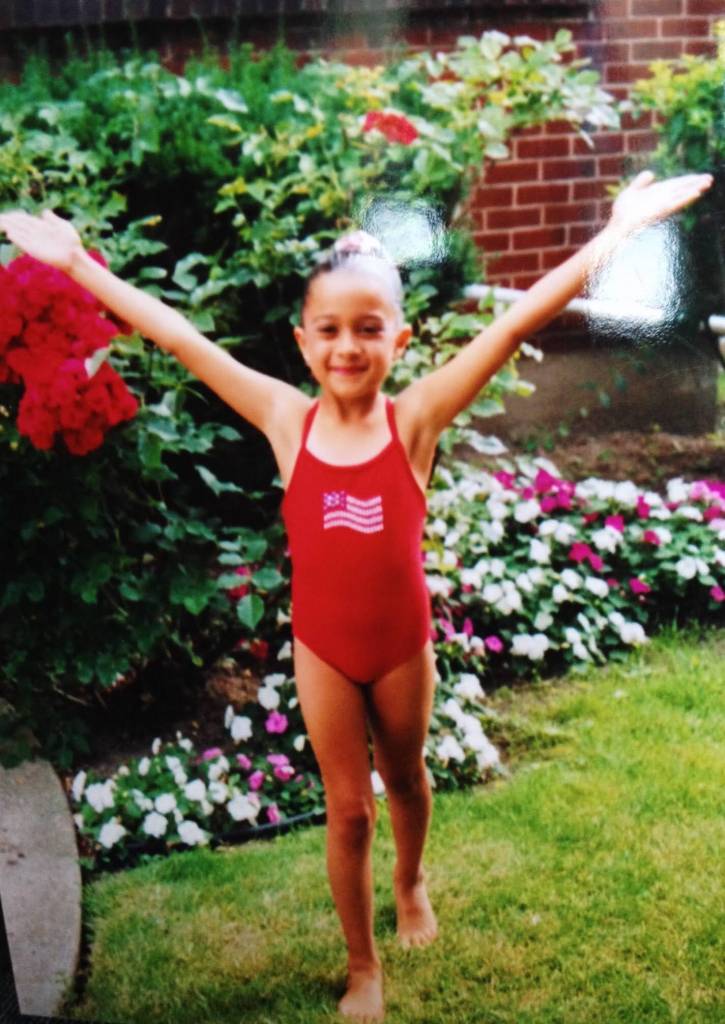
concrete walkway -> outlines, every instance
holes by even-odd
[[[31,761],[9,770],[0,768],[0,895],[20,1011],[23,1015],[49,1017],[57,1015],[61,1000],[77,969],[81,930],[81,882],[74,827],[67,799],[59,779],[48,762]]]

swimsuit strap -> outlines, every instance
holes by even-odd
[[[312,421],[319,405],[319,399],[317,399],[311,406],[306,414],[303,425],[303,429],[300,447],[301,450],[305,450],[307,439],[312,423]]]
[[[385,396],[386,410],[388,422],[390,428],[393,441],[397,442],[399,439],[394,413],[394,402],[389,396]]]

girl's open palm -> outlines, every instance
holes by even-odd
[[[82,249],[82,243],[77,231],[70,222],[59,217],[49,210],[44,210],[41,216],[34,216],[22,211],[11,211],[0,214],[0,230],[4,232],[10,241],[29,255],[61,270],[68,271],[71,266],[74,253]]]
[[[639,174],[617,198],[613,204],[610,222],[630,232],[660,221],[697,200],[712,184],[712,176],[708,174],[688,174],[657,181],[653,172],[646,170]]]

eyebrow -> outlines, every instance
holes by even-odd
[[[363,313],[355,319],[360,320],[377,320],[383,323],[385,318],[382,313],[374,312],[369,313]],[[313,318],[312,323],[317,323],[321,321],[334,321],[338,319],[338,315],[333,313],[326,314],[321,314]]]

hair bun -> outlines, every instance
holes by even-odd
[[[380,241],[372,235],[363,230],[356,230],[340,237],[333,245],[333,253],[337,256],[356,254],[376,257],[391,263],[393,262],[391,258]]]

